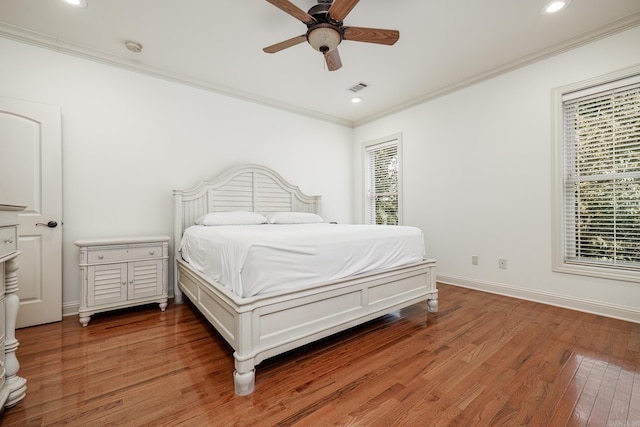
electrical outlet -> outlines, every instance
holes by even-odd
[[[472,256],[472,261],[471,259],[472,265],[477,265],[479,264],[479,260],[478,256]]]
[[[499,259],[499,268],[502,269],[506,269],[507,267],[507,263],[506,259]]]

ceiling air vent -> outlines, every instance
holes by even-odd
[[[350,91],[354,93],[356,93],[365,88],[369,85],[368,84],[361,82],[353,86],[348,89]]]

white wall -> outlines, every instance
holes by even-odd
[[[272,167],[308,194],[323,194],[323,217],[347,223],[361,218],[361,143],[399,132],[403,133],[405,223],[424,229],[428,255],[439,260],[439,280],[640,321],[640,284],[559,274],[551,272],[551,182],[551,89],[597,76],[640,63],[640,28],[634,28],[376,121],[352,129],[206,91],[0,38],[0,95],[60,106],[63,114],[63,302],[67,312],[78,307],[79,285],[75,240],[90,237],[172,233],[172,189],[189,187],[199,180],[240,163],[255,162]],[[508,270],[497,269],[497,258],[507,258]],[[481,265],[471,266],[471,255],[479,255]]]
[[[404,223],[424,229],[428,256],[438,259],[438,279],[442,281],[628,319],[640,322],[640,284],[553,273],[551,266],[551,92],[554,88],[589,79],[640,63],[640,26],[544,60],[356,128],[354,132],[354,195],[354,210],[357,219],[362,216],[361,150],[364,142],[399,132],[403,134],[404,166]],[[507,258],[507,270],[498,269],[498,258]],[[479,256],[479,266],[471,265],[472,254]]]
[[[79,298],[78,248],[72,243],[79,238],[157,234],[172,235],[172,190],[190,188],[202,179],[208,179],[228,168],[243,163],[258,163],[271,167],[307,194],[323,196],[323,215],[326,220],[351,221],[351,145],[352,129],[226,96],[24,44],[0,38],[0,96],[60,106],[62,111],[63,179],[63,303],[65,312],[77,311]]]

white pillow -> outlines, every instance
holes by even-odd
[[[324,221],[322,217],[318,215],[313,213],[297,212],[273,212],[265,215],[271,224],[299,224],[320,223]]]
[[[268,223],[267,218],[258,213],[246,211],[231,211],[229,212],[223,212],[207,213],[196,220],[195,223],[199,225],[211,226],[232,225],[255,225]]]

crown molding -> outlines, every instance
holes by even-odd
[[[258,96],[231,88],[192,78],[143,64],[137,61],[119,57],[75,43],[23,29],[0,22],[0,37],[31,45],[61,53],[147,75],[153,77],[189,86],[265,106],[270,107],[316,119],[333,123],[351,128],[353,124],[351,121],[284,103]]]
[[[376,114],[352,121],[251,94],[228,87],[214,84],[152,67],[133,60],[129,60],[74,43],[6,24],[0,22],[0,37],[5,38],[116,67],[181,84],[190,86],[261,105],[352,128],[357,127],[408,109],[468,87],[551,57],[634,27],[640,25],[640,13],[636,13],[610,23],[595,30],[585,32],[565,42],[539,51],[474,77],[424,95]]]
[[[406,103],[400,104],[383,112],[353,122],[353,127],[357,127],[416,106],[482,82],[510,72],[590,43],[624,31],[640,25],[640,12],[610,23],[595,30],[585,32],[562,43],[536,52],[472,78],[424,95]]]

